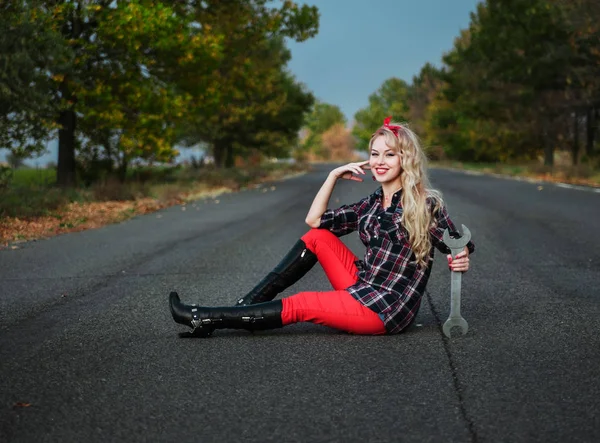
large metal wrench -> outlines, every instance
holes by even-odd
[[[461,282],[462,272],[457,272],[451,271],[451,308],[449,317],[443,326],[443,331],[446,336],[450,338],[453,330],[459,328],[462,335],[466,335],[468,328],[468,324],[464,318],[460,315],[461,295]],[[443,239],[444,243],[450,248],[453,260],[458,253],[464,250],[464,248],[471,239],[471,234],[468,228],[462,224],[462,229],[463,233],[462,237],[456,239],[451,237],[448,229],[444,230]]]

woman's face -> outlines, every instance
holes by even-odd
[[[402,171],[400,154],[395,150],[386,145],[384,136],[379,136],[373,142],[371,151],[369,164],[373,175],[379,183],[387,183],[398,179]]]

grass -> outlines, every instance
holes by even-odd
[[[519,177],[525,177],[547,181],[558,182],[592,186],[596,187],[600,186],[600,168],[594,166],[589,164],[573,165],[560,161],[552,167],[545,166],[539,162],[535,162],[519,164],[491,163],[480,163],[449,161],[431,162],[432,167],[446,167],[479,172],[496,174]]]
[[[56,184],[56,173],[55,169],[29,168],[19,169],[13,171],[11,182],[11,186],[20,187],[43,186],[50,186]]]
[[[170,201],[189,199],[190,194],[200,196],[211,189],[224,188],[231,190],[237,190],[268,179],[273,179],[303,169],[302,165],[277,164],[267,163],[260,166],[222,170],[208,167],[198,169],[177,167],[137,168],[129,171],[127,180],[124,184],[115,178],[101,180],[87,187],[83,186],[70,189],[63,189],[53,186],[56,181],[56,172],[52,169],[20,169],[13,171],[8,186],[0,187],[0,217],[30,218],[48,215],[72,202],[84,202],[134,201],[145,198],[155,199],[162,203]]]
[[[54,170],[16,170],[8,184],[0,187],[0,247],[8,246],[9,242],[33,239],[98,227],[110,223],[118,222],[174,204],[185,204],[206,197],[253,186],[262,182],[305,171],[308,165],[296,164],[268,164],[259,166],[219,170],[207,167],[198,169],[188,168],[161,168],[156,170],[132,171],[128,182],[122,183],[115,179],[103,180],[90,186],[62,189],[51,185]]]

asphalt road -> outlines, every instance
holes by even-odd
[[[231,304],[271,269],[306,228],[302,220],[327,171],[321,166],[312,173],[256,189],[171,208],[100,229],[22,244],[18,250],[0,250],[0,442],[101,442],[193,442],[600,442],[600,192],[433,169],[431,182],[443,192],[455,223],[469,226],[478,250],[472,257],[472,270],[464,275],[462,313],[471,326],[467,336],[447,340],[440,329],[449,312],[450,274],[439,252],[427,293],[415,326],[402,335],[380,337],[353,336],[308,323],[252,334],[245,331],[217,331],[211,339],[180,339],[176,333],[184,329],[170,319],[167,294],[176,289],[184,301],[210,305]],[[354,202],[376,188],[369,179],[363,183],[341,182],[332,199],[332,206]],[[330,289],[325,276],[318,266],[283,296],[302,290]],[[356,234],[343,238],[355,252],[363,254]]]

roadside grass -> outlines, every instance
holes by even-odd
[[[41,168],[22,168],[13,171],[12,178],[10,182],[11,186],[20,187],[43,186],[53,186],[56,182],[56,173],[55,169]]]
[[[200,199],[255,186],[261,183],[304,172],[309,166],[305,164],[284,164],[267,163],[258,166],[232,168],[224,171],[208,167],[194,169],[181,167],[135,170],[131,171],[126,182],[122,183],[115,179],[104,179],[90,186],[70,189],[62,189],[52,185],[49,177],[55,177],[54,170],[16,170],[9,186],[0,187],[0,248],[8,246],[11,242],[37,239],[64,233],[93,228],[128,219],[136,215],[152,212],[171,205],[192,203]]]
[[[564,162],[558,162],[552,167],[548,167],[538,162],[519,164],[489,163],[480,163],[449,161],[435,161],[431,163],[431,167],[450,168],[516,177],[525,177],[539,180],[600,187],[600,167],[595,167],[589,164],[571,165]]]

